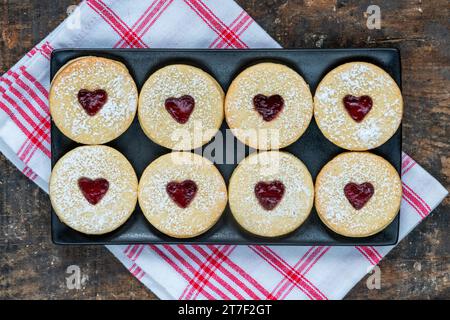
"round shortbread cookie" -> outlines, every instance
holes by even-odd
[[[231,84],[225,99],[225,115],[227,123],[235,136],[242,142],[256,149],[266,150],[283,148],[298,140],[310,123],[313,112],[313,101],[309,86],[299,74],[285,65],[272,63],[260,63],[246,69],[237,76]]]
[[[114,230],[123,224],[129,217],[135,209],[137,198],[138,180],[133,168],[126,158],[119,151],[107,146],[94,145],[77,147],[66,154],[55,164],[50,178],[49,191],[51,202],[55,212],[61,221],[77,231],[87,234],[103,234]]]
[[[108,142],[116,138],[126,131],[133,121],[137,108],[138,95],[136,86],[125,65],[117,61],[99,57],[87,56],[71,60],[59,70],[53,78],[49,94],[50,113],[55,124],[62,133],[74,141],[85,144],[100,144]]]
[[[382,230],[391,223],[399,211],[402,193],[402,187],[400,178],[394,167],[387,161],[379,156],[366,152],[346,152],[337,156],[324,166],[317,177],[315,187],[315,206],[320,218],[330,229],[339,234],[350,237],[364,237],[372,235]]]
[[[253,234],[268,237],[274,237],[287,234],[298,228],[308,217],[313,205],[314,189],[312,178],[306,166],[298,159],[289,153],[274,151],[269,152],[253,153],[242,161],[234,171],[229,183],[229,202],[232,213],[237,222],[246,230]]]
[[[401,92],[398,86],[388,73],[373,64],[362,62],[350,62],[342,65],[332,70],[322,79],[317,88],[314,99],[314,115],[317,123],[324,136],[332,142],[342,148],[356,151],[373,149],[385,143],[398,129],[402,119],[403,107],[403,101]]]
[[[138,196],[140,206],[147,220],[156,228],[163,233],[176,238],[185,238],[194,237],[207,231],[217,222],[225,208],[227,201],[227,192],[225,183],[220,173],[211,161],[196,154],[188,152],[174,152],[162,156],[151,163],[145,170],[140,180]]]
[[[223,121],[223,113],[224,93],[217,81],[210,75],[198,68],[187,65],[170,65],[158,70],[150,76],[143,86],[139,98],[138,117],[145,134],[156,143],[174,150],[190,150],[201,146],[210,141],[219,129]]]

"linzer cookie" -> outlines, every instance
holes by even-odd
[[[205,72],[198,68],[186,65],[169,65],[153,73],[145,83],[139,97],[138,117],[145,134],[153,141],[165,147],[176,150],[190,150],[201,146],[211,140],[218,131],[223,120],[223,108],[224,94],[222,89],[215,79]]]
[[[126,67],[120,62],[100,57],[88,56],[71,60],[59,70],[53,79],[49,94],[50,113],[55,124],[64,135],[77,142],[85,144],[100,144],[108,142],[120,136],[132,124],[137,108],[138,95],[136,86]]]
[[[162,156],[151,163],[145,170],[140,180],[138,197],[140,206],[147,220],[160,231],[170,236],[178,238],[188,238],[202,234],[212,227],[220,217],[227,203],[227,192],[225,182],[216,167],[207,159],[190,152],[174,152]]]
[[[366,152],[346,152],[337,156],[324,166],[317,177],[315,187],[315,206],[320,218],[330,229],[339,234],[350,237],[363,237],[372,235],[379,232],[391,223],[399,211],[402,193],[402,187],[400,178],[394,167],[388,162],[379,156]]]
[[[314,189],[312,178],[308,170],[302,162],[294,156],[286,152],[270,151],[269,152],[255,153],[244,159],[233,172],[229,185],[229,198],[230,208],[235,219],[243,228],[253,234],[268,237],[272,237],[284,235],[298,228],[307,218],[313,205]]]
[[[372,64],[363,62],[353,62],[339,66],[328,73],[318,85],[314,99],[314,116],[319,128],[327,139],[342,148],[358,151],[372,149],[381,145],[394,135],[400,125],[403,111],[403,99],[399,88],[393,79],[382,69]]]
[[[225,114],[226,120],[234,135],[242,142],[254,148],[263,150],[278,149],[289,145],[299,139],[309,125],[313,112],[313,102],[311,93],[308,85],[298,73],[284,65],[272,63],[260,63],[246,69],[234,79],[227,93],[225,101]]]
[[[63,156],[55,165],[51,175],[49,187],[51,202],[55,212],[61,221],[77,231],[88,234],[103,234],[114,230],[123,224],[134,211],[137,200],[138,181],[132,166],[122,154],[113,148],[105,146],[84,146],[73,149]]]

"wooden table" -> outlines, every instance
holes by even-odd
[[[450,180],[449,126],[450,120],[450,86],[449,9],[447,0],[423,1],[375,1],[381,8],[382,21],[380,30],[368,30],[363,13],[372,1],[280,0],[238,0],[239,4],[272,36],[285,48],[395,47],[401,48],[403,71],[403,90],[406,106],[403,129],[404,149],[448,188]],[[50,238],[49,197],[0,154],[0,298],[63,299],[154,299],[154,295],[142,285],[103,247],[63,247],[52,245]],[[381,262],[382,286],[381,290],[368,290],[364,279],[348,294],[347,299],[385,299],[450,298],[449,227],[450,202],[448,196],[442,205],[404,240]],[[66,16],[67,7],[79,1],[73,0],[35,0],[31,1],[3,0],[0,4],[0,63],[1,73],[5,72],[22,56],[59,24]],[[80,290],[68,290],[65,283],[66,269],[71,264],[79,265],[85,280]]]

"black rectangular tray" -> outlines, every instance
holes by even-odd
[[[388,72],[401,87],[401,70],[399,50],[389,48],[387,49],[266,49],[244,50],[162,49],[62,49],[53,51],[51,62],[51,78],[68,61],[77,57],[89,55],[101,56],[121,61],[127,66],[139,89],[153,72],[166,65],[177,63],[184,63],[199,67],[213,76],[221,85],[225,92],[235,76],[248,66],[260,62],[278,62],[289,66],[301,74],[310,86],[313,95],[320,80],[328,71],[341,64],[351,61],[364,61],[374,63]],[[137,205],[135,212],[125,224],[113,232],[98,236],[91,236],[80,233],[62,224],[52,209],[52,239],[55,244],[125,244],[142,243],[241,244],[297,245],[392,245],[397,242],[399,230],[399,216],[386,228],[377,234],[366,238],[348,238],[335,234],[321,222],[314,208],[309,217],[301,227],[287,236],[271,239],[254,236],[241,229],[232,216],[228,206],[218,223],[206,233],[191,239],[175,239],[162,234],[149,224]],[[327,140],[321,133],[313,119],[308,129],[298,141],[283,150],[292,153],[304,162],[314,179],[322,167],[336,155],[344,151]],[[108,145],[122,152],[130,160],[139,178],[148,164],[161,155],[171,151],[154,143],[143,132],[136,117],[133,123],[127,131]],[[371,151],[388,160],[400,174],[401,160],[402,136],[400,127],[393,137],[383,145]],[[63,135],[52,122],[51,133],[52,167],[61,156],[79,145]],[[227,183],[236,165],[218,164],[217,166]],[[221,128],[222,132],[228,128],[225,121]]]

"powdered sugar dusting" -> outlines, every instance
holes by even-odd
[[[178,237],[191,237],[202,233],[208,229],[217,221],[225,207],[227,200],[226,186],[221,175],[210,161],[195,154],[177,152],[162,156],[153,162],[145,171],[141,179],[139,190],[139,202],[148,220],[158,229],[167,234]],[[197,194],[187,208],[182,209],[175,204],[166,192],[166,185],[172,181],[181,182],[185,180],[193,180],[198,186]]]
[[[157,143],[172,149],[183,150],[189,150],[200,146],[212,139],[223,121],[223,104],[224,94],[219,84],[209,75],[200,69],[186,65],[169,65],[152,74],[143,86],[139,99],[139,119],[147,135]],[[175,121],[165,109],[165,100],[173,97],[178,98],[184,95],[189,95],[194,98],[195,106],[187,123],[181,124]],[[179,141],[173,133],[177,131],[182,131],[183,141]],[[201,125],[199,138],[194,136],[199,123]]]
[[[272,148],[278,148],[286,146],[294,142],[300,137],[309,125],[313,113],[312,96],[308,86],[301,76],[291,69],[283,65],[271,63],[260,63],[245,70],[235,78],[228,91],[225,103],[226,116],[227,122],[232,130],[240,140],[245,142],[246,138],[241,135],[247,130],[277,130],[278,141]],[[284,105],[283,109],[274,120],[268,122],[263,120],[261,116],[255,109],[253,103],[253,99],[257,94],[262,94],[267,96],[276,95],[280,95],[284,101]],[[258,141],[257,145],[251,146],[260,148],[261,145],[267,145],[266,141]]]
[[[112,148],[104,146],[82,146],[71,151],[58,161],[53,170],[50,182],[50,198],[55,211],[62,221],[71,227],[79,231],[90,234],[101,234],[115,229],[123,223],[134,210],[137,198],[137,178],[131,165],[124,156]],[[109,190],[98,204],[92,205],[85,199],[78,186],[78,180],[81,176],[92,179],[103,178],[109,181]]]
[[[312,207],[314,194],[312,178],[307,169],[299,160],[289,153],[272,151],[253,154],[241,162],[235,171],[230,181],[229,191],[230,195],[230,207],[237,221],[246,229],[255,234],[266,236],[273,236],[285,234],[297,228],[308,216]],[[262,208],[257,199],[254,192],[255,185],[260,181],[269,182],[276,180],[281,181],[285,187],[285,193],[279,204],[273,210],[269,211]]]
[[[117,62],[99,57],[85,57],[70,62],[58,72],[52,84],[50,92],[50,107],[53,119],[58,127],[70,138],[76,141],[89,144],[96,143],[105,143],[115,138],[125,131],[133,120],[137,107],[137,90],[133,80],[124,66]],[[78,102],[77,95],[81,89],[93,90],[102,89],[106,91],[108,96],[105,104],[95,116],[89,116]]]
[[[316,181],[316,207],[321,217],[327,225],[337,232],[352,236],[358,236],[369,235],[376,231],[380,231],[384,227],[394,218],[399,208],[401,197],[401,181],[394,168],[385,160],[378,156],[369,153],[347,152],[336,157],[323,168]],[[375,193],[361,210],[354,209],[344,195],[344,186],[351,182],[359,184],[369,182],[374,186]]]
[[[403,103],[400,90],[392,78],[383,70],[369,63],[355,62],[343,65],[329,72],[320,83],[316,91],[314,101],[314,115],[319,127],[326,137],[339,146],[352,150],[365,150],[374,148],[386,142],[395,132],[400,124],[403,110]],[[343,97],[350,94],[356,96],[369,95],[373,102],[373,107],[362,121],[358,123],[349,116],[342,102]]]

